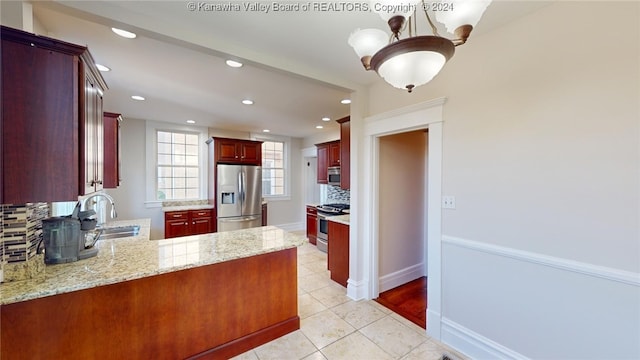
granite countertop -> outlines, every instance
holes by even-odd
[[[339,215],[327,217],[327,220],[330,221],[347,225],[350,225],[350,214],[345,214],[347,215]]]
[[[150,219],[109,222],[106,227],[138,224],[142,226],[139,235],[131,237],[100,240],[96,245],[100,250],[96,257],[65,264],[47,265],[41,278],[0,284],[0,304],[4,305],[59,294],[126,281],[196,267],[288,249],[302,245],[306,240],[304,236],[291,233],[274,226],[269,226],[217,233],[190,236],[161,240],[149,240]]]
[[[201,204],[197,205],[190,205],[168,206],[163,206],[162,209],[163,212],[182,211],[193,210],[197,210],[212,209],[216,207],[212,204]]]

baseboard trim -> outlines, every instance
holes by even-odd
[[[443,243],[457,246],[494,255],[512,258],[517,260],[526,261],[535,264],[542,265],[573,272],[619,282],[630,285],[640,286],[640,273],[636,273],[628,271],[607,267],[561,258],[496,245],[465,239],[449,236],[442,236]]]
[[[440,340],[441,336],[441,331],[442,327],[441,322],[441,313],[431,310],[427,307],[427,321],[426,330],[428,335],[435,339]]]
[[[369,284],[367,280],[360,281],[356,281],[348,278],[347,283],[347,296],[351,299],[355,301],[363,300],[365,299],[369,299]]]
[[[274,225],[286,231],[296,231],[305,230],[306,228],[301,221],[296,223],[280,224]]]
[[[424,271],[424,263],[420,263],[405,268],[387,275],[381,276],[379,279],[379,291],[380,293],[394,288],[419,278],[425,276]]]
[[[461,325],[446,318],[441,318],[441,330],[442,332],[441,341],[462,353],[475,359],[511,359],[524,360],[528,358],[523,355],[501,345],[472,331]],[[430,318],[427,323],[429,325]]]
[[[219,346],[188,358],[190,360],[201,359],[228,359],[238,355],[299,329],[300,327],[300,318],[296,316],[258,331],[230,342]]]

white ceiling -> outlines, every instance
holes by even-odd
[[[184,1],[34,1],[33,7],[34,16],[46,29],[51,37],[88,46],[96,62],[109,66],[113,70],[102,74],[110,89],[105,93],[105,110],[122,113],[125,117],[180,123],[192,118],[198,125],[230,130],[258,132],[268,128],[271,133],[296,137],[306,137],[321,131],[331,131],[337,128],[336,122],[322,123],[321,118],[328,115],[333,121],[349,114],[349,106],[340,104],[340,100],[349,97],[351,92],[380,80],[375,73],[365,71],[347,41],[351,32],[357,28],[376,27],[385,30],[387,26],[376,13],[361,11],[322,11],[313,4],[343,6],[348,2],[298,2],[311,5],[311,9],[286,12],[262,12],[245,10],[244,5],[258,2],[222,1],[194,2]],[[546,1],[493,1],[469,41],[478,36],[550,3]],[[189,4],[239,4],[241,11],[190,11]],[[136,32],[139,37],[131,40],[122,38],[110,32],[112,26]],[[229,58],[243,61],[246,65],[238,69],[227,67],[224,61]],[[144,102],[131,100],[129,96],[138,94],[147,98]],[[251,107],[240,103],[245,97],[256,101]],[[315,125],[324,125],[325,129],[317,130]],[[273,1],[260,1],[269,6]],[[291,0],[288,4],[299,4]]]

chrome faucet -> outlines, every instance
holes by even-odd
[[[78,202],[75,208],[72,216],[77,217],[80,211],[87,211],[87,205],[90,199],[97,197],[103,197],[107,199],[111,204],[111,215],[110,213],[112,219],[117,217],[114,199],[109,195],[105,193],[96,193],[83,198],[81,197]],[[95,199],[92,205],[96,203]]]

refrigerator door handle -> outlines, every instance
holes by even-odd
[[[244,191],[244,187],[243,182],[242,171],[239,171],[238,174],[238,195],[241,207],[242,206],[244,195],[243,197]]]
[[[239,222],[252,221],[258,219],[258,217],[256,216],[251,216],[249,217],[244,217],[237,219],[221,219],[222,221],[227,222]]]
[[[241,184],[242,188],[241,195],[243,205],[243,209],[245,207],[246,199],[246,174],[244,170],[242,171],[241,172]]]

